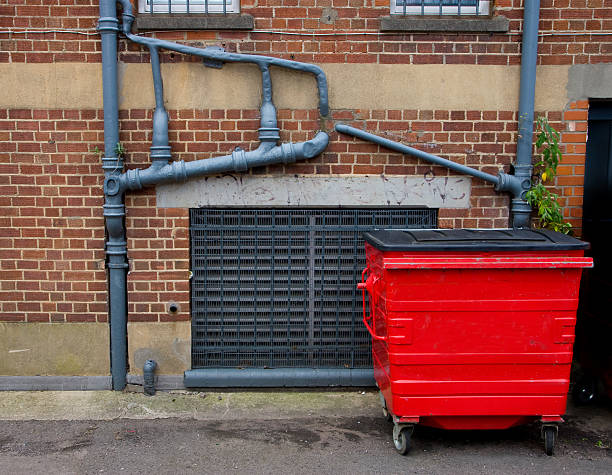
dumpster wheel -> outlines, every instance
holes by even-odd
[[[544,439],[544,446],[546,455],[551,456],[554,454],[554,450],[558,433],[558,426],[554,425],[544,425],[542,428],[542,435]]]
[[[406,455],[410,451],[411,447],[411,437],[414,429],[414,425],[405,425],[395,424],[393,430],[393,440],[395,448],[401,455]]]

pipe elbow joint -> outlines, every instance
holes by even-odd
[[[329,142],[329,135],[324,132],[318,132],[315,137],[311,140],[299,144],[300,150],[299,154],[301,158],[309,159],[313,158],[323,152],[327,146]]]
[[[524,200],[526,192],[531,188],[531,181],[529,177],[523,177],[515,175],[511,175],[501,171],[498,174],[498,182],[495,187],[495,191],[500,192],[508,192],[515,198]]]

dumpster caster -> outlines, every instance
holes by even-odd
[[[411,437],[414,429],[414,425],[405,425],[395,424],[393,430],[393,439],[394,445],[397,451],[402,455],[406,455],[410,451],[411,447]]]
[[[388,422],[392,422],[393,417],[386,407],[383,407],[382,410],[383,416],[384,416],[386,421]]]
[[[543,425],[542,428],[542,435],[544,439],[544,443],[545,451],[546,455],[551,456],[554,454],[554,450],[558,433],[558,426],[554,425]]]

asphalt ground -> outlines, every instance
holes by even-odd
[[[397,455],[391,440],[392,425],[383,418],[376,393],[372,391],[318,392],[238,392],[234,393],[160,392],[152,398],[138,393],[100,392],[0,392],[0,473],[13,474],[118,474],[247,473],[281,474],[302,473],[383,473],[387,474],[404,473],[612,473],[612,409],[608,403],[585,407],[569,407],[565,423],[561,426],[554,457],[545,456],[538,423],[501,431],[447,431],[418,426],[412,438],[413,448],[408,456]]]

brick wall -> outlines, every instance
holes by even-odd
[[[103,148],[102,110],[13,109],[0,112],[0,321],[57,322],[107,321],[102,205],[102,168],[94,147]],[[489,172],[508,167],[514,159],[517,130],[516,111],[510,110],[335,110],[323,126],[331,133],[331,144],[323,155],[307,162],[250,171],[256,173],[433,175],[446,177],[451,172],[333,132],[333,121],[339,120]],[[520,64],[521,1],[498,0],[495,12],[511,18],[509,34],[399,34],[289,37],[268,33],[240,32],[157,32],[148,35],[199,45],[221,44],[229,51],[266,54],[313,63],[446,64],[512,65]],[[129,261],[129,317],[131,321],[189,320],[189,253],[187,209],[157,209],[153,188],[126,196]],[[612,0],[542,0],[539,63],[549,65],[612,62],[612,36],[593,36],[588,33],[612,30]],[[242,0],[242,12],[254,15],[257,30],[378,33],[380,16],[388,15],[388,3],[380,0]],[[258,110],[170,110],[170,138],[175,158],[189,160],[229,153],[237,144],[248,150],[257,142]],[[0,63],[101,62],[99,36],[58,33],[0,33]],[[561,133],[565,156],[557,181],[565,213],[575,227],[580,227],[588,103],[578,100],[565,110],[543,111]],[[93,31],[98,15],[97,0],[54,0],[42,3],[35,0],[9,0],[0,7],[0,29],[79,29]],[[495,194],[491,186],[474,179],[470,209],[441,209],[440,227],[502,227],[508,224],[508,197]],[[151,134],[151,109],[121,110],[121,140],[127,150],[127,167],[147,166]],[[278,110],[282,141],[306,141],[321,125],[317,110]],[[120,40],[122,62],[149,62],[148,54],[138,46]],[[330,26],[319,21],[324,7],[337,10],[339,19]],[[198,61],[181,55],[163,52],[163,62]],[[166,302],[177,301],[181,310],[175,315],[167,313]],[[571,37],[558,32],[579,32]]]
[[[221,44],[229,51],[245,53],[272,53],[280,57],[315,63],[336,62],[432,64],[488,64],[511,65],[520,63],[520,45],[522,26],[522,0],[496,0],[495,12],[510,19],[509,34],[417,34],[407,33],[371,35],[379,32],[380,17],[389,14],[388,0],[242,0],[242,12],[254,15],[256,30],[332,33],[336,32],[369,33],[363,36],[282,36],[270,33],[197,31],[149,33],[163,39],[209,44]],[[592,36],[612,29],[612,0],[541,0],[541,9],[539,57],[540,64],[592,64],[612,61],[612,36]],[[0,38],[0,62],[100,62],[101,58],[98,37],[69,34],[2,34]],[[34,0],[8,0],[8,4],[0,7],[0,27],[15,29],[41,28],[48,29],[94,29],[98,15],[98,0],[54,0],[43,5]],[[148,62],[147,56],[139,46],[122,42],[122,60],[128,62]],[[339,17],[332,25],[320,22],[324,8],[334,8]],[[179,55],[166,55],[166,61],[192,60]],[[577,33],[567,36],[568,31]]]

